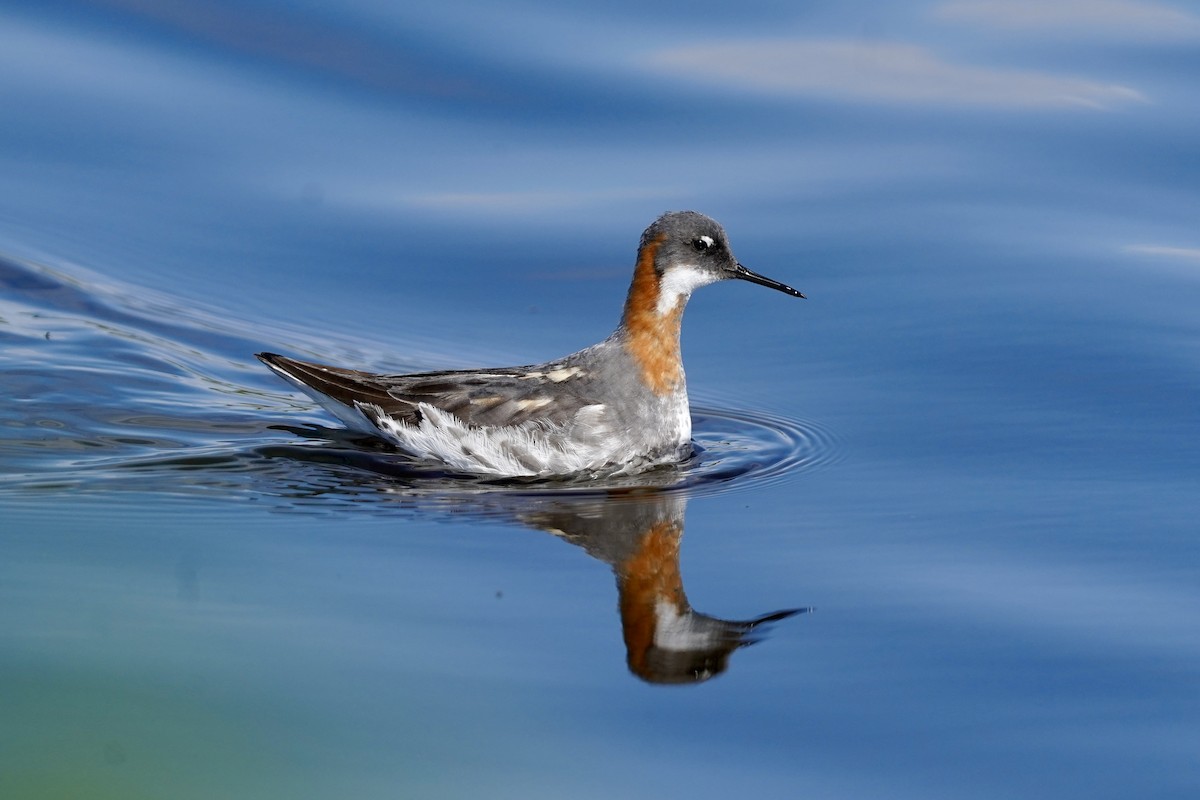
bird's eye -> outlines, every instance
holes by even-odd
[[[699,253],[706,253],[714,249],[715,243],[713,239],[706,234],[695,239],[691,243],[692,247]]]

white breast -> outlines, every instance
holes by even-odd
[[[385,416],[372,408],[379,432],[406,452],[419,457],[439,461],[458,471],[502,476],[554,477],[592,473],[615,474],[634,473],[658,463],[678,460],[680,454],[673,449],[659,450],[647,457],[647,443],[623,431],[614,431],[606,406],[598,404],[582,407],[568,425],[555,425],[534,421],[512,426],[492,427],[469,426],[452,414],[426,404],[420,404],[421,421],[414,425]],[[684,396],[683,415],[672,420],[678,427],[686,416],[682,444],[690,441],[690,422]]]

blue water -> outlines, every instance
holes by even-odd
[[[1200,158],[1200,11],[1185,3],[678,4],[609,6],[329,3],[0,2],[0,798],[807,796],[841,798],[1192,798],[1200,788]],[[559,356],[605,337],[616,323],[642,228],[667,208],[694,208],[722,220],[743,263],[807,293],[803,302],[745,284],[705,287],[691,301],[683,333],[699,455],[677,468],[604,484],[509,484],[452,477],[350,435],[252,359],[262,349],[368,369],[407,370],[530,363]],[[640,639],[640,604],[655,581],[685,595],[692,621],[714,633],[705,646],[677,657]]]

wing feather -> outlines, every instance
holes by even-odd
[[[424,403],[452,414],[466,424],[478,427],[511,426],[532,420],[561,425],[569,424],[580,409],[596,402],[587,396],[591,384],[585,371],[578,369],[568,370],[570,377],[550,382],[535,379],[565,367],[560,363],[502,369],[447,371],[406,375],[376,374],[302,361],[271,353],[262,353],[257,356],[274,370],[350,408],[358,404],[375,406],[384,414],[404,423],[417,424],[420,420],[418,405]]]

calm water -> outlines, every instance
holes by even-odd
[[[408,10],[381,3],[158,2],[0,2],[0,659],[0,798],[807,796],[836,798],[1195,797],[1200,788],[1200,173],[1200,10],[1190,4],[989,2],[614,6],[456,4]],[[700,454],[681,467],[611,484],[508,484],[455,478],[348,435],[251,357],[264,349],[371,369],[406,370],[543,361],[601,339],[615,326],[641,228],[667,208],[695,208],[724,221],[741,261],[808,294],[804,302],[741,283],[701,289],[690,305],[684,339]],[[658,600],[684,596],[692,637],[677,651],[656,645],[644,621]]]

